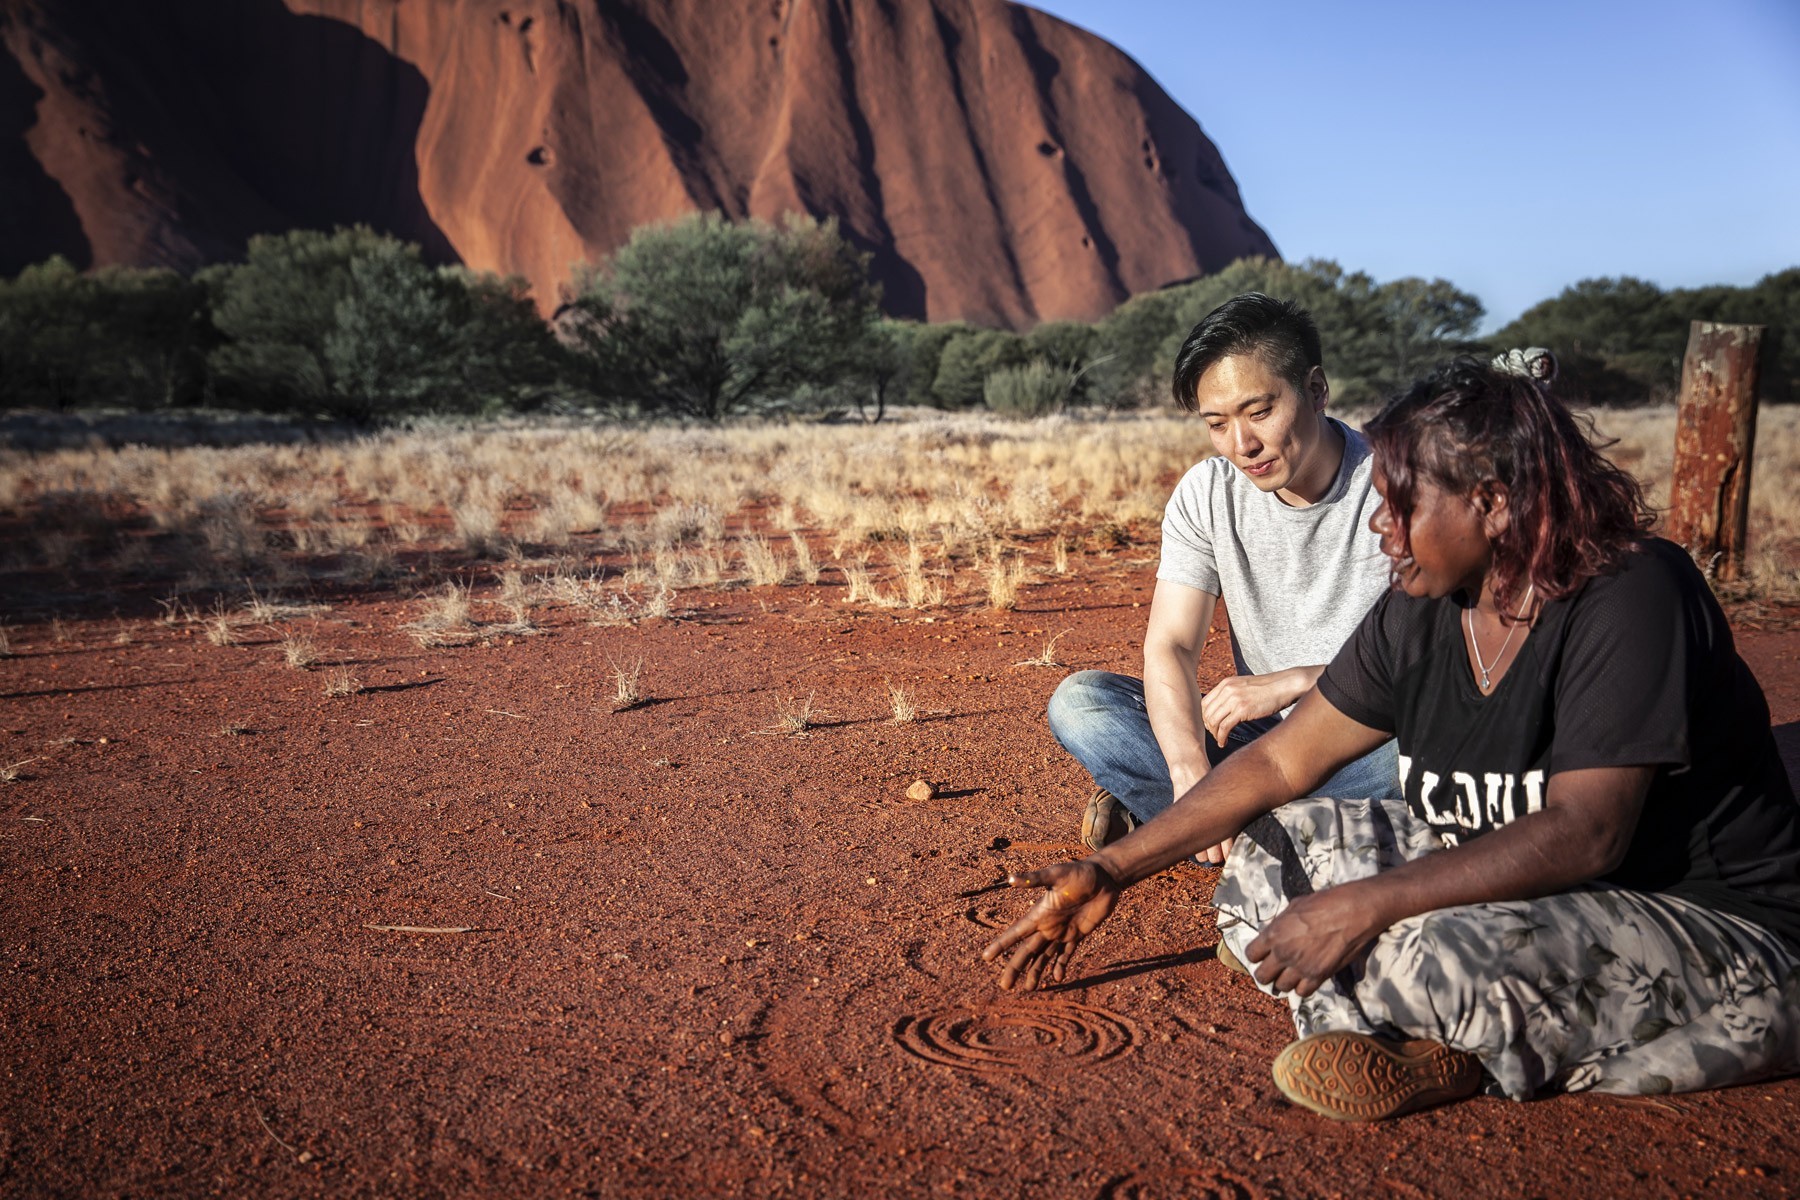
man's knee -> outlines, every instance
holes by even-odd
[[[1048,704],[1047,713],[1052,734],[1066,746],[1099,724],[1110,724],[1122,707],[1130,704],[1129,698],[1118,682],[1124,678],[1111,673],[1097,670],[1082,670],[1069,675],[1056,688]]]

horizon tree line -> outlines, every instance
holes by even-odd
[[[192,273],[111,266],[83,273],[58,256],[0,282],[0,408],[174,410],[213,407],[369,424],[418,415],[590,410],[627,418],[721,419],[741,414],[852,412],[877,421],[895,404],[1035,416],[1072,407],[1137,407],[1161,402],[1180,337],[1229,296],[1254,289],[1302,302],[1318,321],[1336,398],[1349,403],[1377,402],[1446,356],[1538,344],[1558,353],[1572,400],[1596,404],[1652,403],[1674,396],[1690,319],[1765,324],[1763,398],[1786,402],[1800,391],[1800,267],[1770,274],[1754,285],[1665,290],[1633,277],[1582,279],[1483,338],[1481,301],[1443,278],[1378,281],[1328,260],[1242,259],[1212,275],[1130,298],[1097,322],[1048,321],[1022,333],[959,322],[921,323],[884,317],[866,256],[829,221],[793,215],[775,224],[702,213],[639,229],[608,259],[576,268],[568,301],[546,322],[522,279],[424,263],[419,248],[362,226],[255,236],[241,262],[216,264]]]

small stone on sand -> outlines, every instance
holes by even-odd
[[[917,779],[908,788],[906,794],[909,799],[916,801],[926,801],[935,798],[938,791],[932,783],[924,779]]]

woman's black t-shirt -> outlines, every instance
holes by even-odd
[[[1487,697],[1474,685],[1461,630],[1463,607],[1453,599],[1417,599],[1391,592],[1379,600],[1319,680],[1320,692],[1347,717],[1398,737],[1402,789],[1410,809],[1452,844],[1470,840],[1544,806],[1549,779],[1562,771],[1613,766],[1658,767],[1624,861],[1604,881],[1632,889],[1670,893],[1761,925],[1800,950],[1800,813],[1773,738],[1767,704],[1754,676],[1737,654],[1722,611],[1690,557],[1667,540],[1650,540],[1613,572],[1590,580],[1574,596],[1546,604],[1511,668]]]

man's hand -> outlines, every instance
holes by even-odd
[[[1215,742],[1223,749],[1232,730],[1242,722],[1273,715],[1295,702],[1310,689],[1323,669],[1319,667],[1298,667],[1263,675],[1226,677],[1204,696],[1200,705],[1203,723]]]
[[[1245,948],[1255,979],[1279,992],[1293,991],[1302,996],[1310,995],[1372,943],[1389,924],[1368,901],[1367,888],[1351,883],[1296,898]]]
[[[1062,982],[1079,942],[1111,913],[1122,890],[1107,872],[1088,860],[1053,865],[1008,878],[1012,887],[1045,887],[1048,892],[1020,919],[995,938],[983,951],[982,960],[991,962],[1011,949],[1015,949],[1000,976],[1001,989],[1010,990],[1019,981],[1027,991],[1038,989],[1047,974],[1056,982]]]

